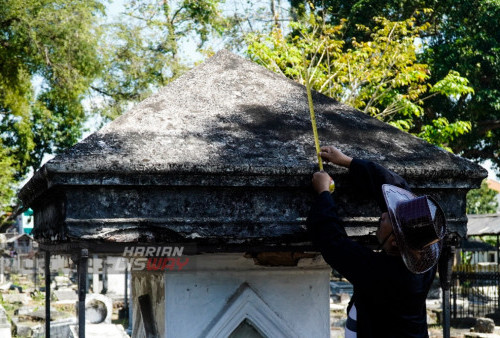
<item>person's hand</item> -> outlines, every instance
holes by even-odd
[[[325,147],[321,147],[320,155],[323,160],[330,162],[334,164],[348,168],[349,167],[352,160],[352,158],[342,153],[340,150],[333,146],[323,146]]]
[[[312,183],[314,190],[319,194],[325,191],[329,191],[330,184],[332,180],[332,179],[326,172],[322,171],[313,174]]]

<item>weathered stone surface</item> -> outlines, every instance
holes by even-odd
[[[238,247],[279,246],[299,246],[309,242],[303,226],[313,196],[310,186],[310,176],[317,168],[305,87],[228,52],[221,52],[139,104],[126,114],[47,163],[20,192],[24,204],[35,210],[34,236],[42,243],[80,242],[97,240],[116,243],[192,241],[215,250],[228,249],[228,244]],[[468,189],[478,186],[487,172],[475,164],[440,149],[320,94],[314,95],[321,144],[334,144],[351,156],[375,160],[408,179],[416,193],[433,194],[442,205],[447,215],[450,232],[466,236],[465,195]],[[325,166],[336,180],[340,216],[345,219],[349,234],[360,237],[366,236],[376,225],[380,210],[373,204],[357,199],[346,176],[347,171],[341,168]]]
[[[101,324],[99,323],[107,324],[111,324],[111,321],[113,309],[112,299],[104,295],[100,294],[87,294],[85,301],[85,311],[86,321],[92,324]]]
[[[493,333],[495,328],[495,324],[492,318],[476,318],[476,323],[474,327],[474,332],[483,333]]]
[[[86,337],[101,338],[129,338],[124,329],[122,325],[108,324],[86,324],[85,329],[85,333]],[[65,337],[72,338],[78,338],[78,329],[77,325],[71,325],[69,335]]]
[[[46,316],[46,314],[45,309],[38,309],[25,314],[20,314],[18,318],[20,322],[27,320],[45,320]],[[63,314],[55,309],[51,307],[50,312],[50,314],[51,320],[55,320],[63,316]]]
[[[166,274],[155,274],[133,273],[132,276],[132,289],[131,291],[134,299],[142,295],[151,295],[149,296],[156,301],[152,304],[154,317],[153,319],[156,324],[158,332],[166,332],[167,328],[166,319],[166,313],[165,299],[166,293],[165,289],[166,285],[165,278],[166,280]],[[135,315],[133,318],[132,329],[133,327],[132,337],[142,337],[144,330],[144,323],[140,315],[139,316]],[[137,314],[141,313],[139,302],[133,302],[131,312]]]
[[[35,322],[20,322],[15,316],[12,320],[14,328],[14,332],[16,333],[16,337],[41,337],[44,331],[43,329],[43,325],[40,324]]]
[[[0,337],[4,337],[6,338],[11,336],[10,331],[11,326],[5,310],[3,306],[0,303]]]
[[[76,301],[78,298],[76,291],[71,289],[65,289],[61,290],[54,290],[53,292],[58,301]]]
[[[4,294],[2,295],[3,299],[4,302],[12,304],[29,304],[30,300],[30,297],[26,294],[21,294],[17,293],[19,294]]]
[[[67,318],[54,321],[51,321],[50,332],[50,338],[67,338],[71,337],[70,334],[71,334],[70,327],[75,325],[76,323],[76,318],[72,317],[74,318]]]
[[[49,162],[41,172],[45,174],[84,173],[118,174],[131,173],[198,174],[214,173],[219,174],[228,173],[309,174],[316,162],[305,88],[298,84],[253,63],[227,52],[222,52],[139,104],[130,111],[60,156]],[[319,130],[323,143],[336,142],[345,152],[354,156],[377,160],[407,175],[426,175],[429,180],[446,176],[465,180],[467,172],[477,178],[483,175],[475,165],[344,105],[317,93],[314,98]],[[101,182],[117,184],[120,180],[111,176],[100,176]],[[189,180],[189,177],[176,177],[180,181]]]
[[[12,284],[13,283],[8,282],[2,285],[0,285],[0,292],[7,292],[10,288]]]
[[[20,307],[15,310],[14,311],[14,315],[19,316],[25,315],[30,313],[34,311],[35,309],[35,307],[31,306],[24,306]]]
[[[70,279],[66,276],[55,276],[54,278],[55,282],[55,286],[56,288],[67,287],[73,285],[73,284]]]
[[[23,337],[28,337],[32,336],[34,332],[33,331],[31,327],[25,324],[17,324],[16,327],[16,332],[18,336]]]

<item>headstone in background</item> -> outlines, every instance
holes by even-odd
[[[100,294],[87,294],[85,301],[85,317],[87,323],[96,324],[111,324],[111,320],[113,309],[113,304],[112,299],[104,295]],[[78,301],[76,304],[77,315],[78,317]]]
[[[474,327],[474,332],[483,333],[493,333],[495,328],[495,324],[493,320],[494,319],[486,318],[476,318],[476,323]]]
[[[11,336],[11,325],[7,317],[5,310],[1,304],[0,307],[0,337],[5,338],[10,338]]]
[[[14,294],[4,294],[2,295],[3,299],[4,302],[12,304],[20,304],[27,305],[30,303],[31,299],[27,294],[21,293],[18,293]]]
[[[129,338],[129,335],[127,335],[122,325],[110,324],[86,324],[85,331],[86,337],[99,338]],[[78,338],[78,326],[73,324],[70,328],[70,333],[68,338]]]
[[[78,297],[76,291],[71,289],[65,289],[61,290],[54,290],[54,292],[53,292],[58,301],[77,301],[78,299]]]

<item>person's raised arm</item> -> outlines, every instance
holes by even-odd
[[[343,167],[349,168],[350,165],[352,161],[352,158],[344,154],[337,148],[333,146],[323,146],[325,147],[321,147],[320,155],[322,158],[324,160]]]
[[[331,180],[332,180],[330,176],[325,172],[324,171],[320,171],[313,174],[312,182],[313,188],[318,194],[320,194],[324,192],[329,192],[329,188]]]
[[[386,211],[387,208],[382,193],[381,186],[384,184],[391,184],[407,190],[411,190],[406,181],[401,177],[395,173],[374,162],[350,157],[344,154],[337,148],[333,146],[325,146],[321,148],[320,155],[324,160],[349,169],[349,175],[351,179],[353,189],[362,196],[372,198],[376,201],[382,211]]]
[[[360,284],[370,280],[369,276],[373,275],[374,272],[370,270],[370,267],[375,266],[372,262],[374,258],[372,251],[349,239],[345,230],[337,214],[337,208],[330,192],[329,188],[331,177],[324,171],[314,173],[312,180],[312,185],[315,191],[318,195],[315,201],[312,205],[306,223],[313,245],[322,253],[324,260],[339,272],[352,283]],[[354,268],[368,264],[368,267],[363,269]]]

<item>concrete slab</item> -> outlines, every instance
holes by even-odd
[[[71,289],[63,289],[61,290],[54,290],[53,292],[57,299],[57,300],[62,301],[74,301],[78,300],[78,297],[76,291]]]
[[[28,305],[31,300],[31,298],[26,294],[3,294],[3,301],[12,304],[21,304]]]
[[[129,338],[130,336],[126,334],[126,333],[122,325],[110,324],[86,324],[85,333],[86,337],[101,338]],[[78,329],[77,325],[71,325],[70,328],[70,333],[69,338],[74,338],[78,337]]]

